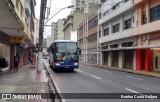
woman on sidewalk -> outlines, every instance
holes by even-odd
[[[34,54],[32,57],[32,66],[34,66],[36,62],[36,56]]]
[[[20,60],[20,58],[18,54],[17,53],[15,57],[14,55],[14,65],[15,69],[14,67],[14,72],[18,72],[18,68]]]

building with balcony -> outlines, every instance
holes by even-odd
[[[33,42],[33,36],[31,32],[34,32],[34,23],[32,20],[34,19],[31,19],[29,23],[28,21],[29,24],[27,24],[28,18],[26,18],[26,3],[30,2],[29,3],[29,5],[31,12],[29,11],[32,16],[32,18],[34,18],[34,12],[35,0],[0,0],[0,56],[4,58],[8,63],[9,66],[8,67],[9,70],[12,70],[14,66],[14,56],[15,56],[17,52],[21,58],[20,66],[26,65],[28,60],[29,50],[26,48],[30,47],[34,47]]]
[[[73,14],[71,14],[65,19],[64,24],[64,30],[63,28],[64,34],[64,38],[67,40],[77,40],[77,29],[79,28],[79,24],[84,21],[87,17],[98,10],[101,6],[100,4],[90,4],[85,8],[83,8],[87,10],[87,11],[86,13],[79,11],[74,11]]]
[[[86,8],[86,4],[92,3],[97,4],[101,4],[101,0],[72,0],[72,5],[74,5],[73,11],[74,10],[82,11],[83,13],[85,6]]]
[[[138,23],[136,27],[133,29],[133,33],[137,38],[138,39],[136,51],[136,66],[137,70],[155,71],[160,71],[160,48],[159,50],[160,44],[160,1],[158,0],[134,0],[134,6],[136,7],[137,11],[138,18],[136,22]]]
[[[101,32],[99,35],[99,39],[100,47],[99,51],[101,51],[101,65],[105,65],[105,66],[122,68],[133,69],[134,71],[135,67],[135,52],[134,48],[136,45],[137,39],[133,34],[133,28],[137,26],[137,13],[134,7],[133,6],[133,0],[107,0],[102,6],[99,10],[99,20],[98,22],[100,26],[100,28],[99,28]]]
[[[98,44],[98,35],[99,31],[97,31],[98,29],[98,11],[94,13],[93,13],[89,16],[80,24],[77,33],[78,31],[78,45],[79,47],[82,51],[82,55],[80,57],[80,61],[86,63],[97,64],[95,63],[99,64],[99,60],[101,59],[98,59],[99,52],[97,52]]]

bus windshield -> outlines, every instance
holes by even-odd
[[[77,51],[77,44],[75,43],[69,42],[65,43],[67,42],[58,42],[60,43],[56,43],[55,54],[56,58],[63,58],[65,60],[78,60]]]

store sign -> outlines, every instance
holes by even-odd
[[[24,43],[24,37],[11,37],[11,43]]]
[[[148,39],[160,39],[160,32],[156,32],[158,33],[153,33],[148,35]]]

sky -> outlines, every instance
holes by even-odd
[[[72,5],[72,0],[47,0],[48,4],[47,2],[48,7],[49,7],[51,3],[51,6],[49,18],[53,16],[55,14],[62,8],[67,7],[71,5]],[[52,18],[46,25],[51,25],[51,22],[57,22],[59,18],[60,19],[66,18],[69,14],[70,14],[71,10],[72,9],[66,8],[68,9],[64,9]],[[36,18],[39,18],[40,14],[40,4],[41,0],[36,0],[35,13]],[[46,38],[47,35],[51,35],[51,27],[49,26],[47,27],[45,27],[44,32],[44,37]]]

